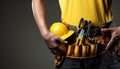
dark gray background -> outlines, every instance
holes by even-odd
[[[1,16],[0,23],[0,43],[0,69],[54,69],[53,63],[54,55],[51,54],[41,37],[37,27],[34,20],[31,7],[31,0],[1,0],[0,5],[0,18]],[[53,23],[51,22],[60,21],[60,14],[57,0],[46,0],[47,14],[47,19],[48,27]],[[120,0],[114,0],[113,3],[113,4],[114,22],[118,24],[116,25],[120,25],[120,5]]]

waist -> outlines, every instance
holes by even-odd
[[[91,20],[92,24],[91,25],[95,27],[98,26],[96,27],[104,25],[112,21],[113,19],[114,18],[109,18],[111,19],[107,18],[103,19],[105,18],[102,19],[98,18],[94,19],[96,18],[88,18],[82,17],[85,18],[87,20]],[[79,22],[79,19],[83,18],[81,17],[77,17],[79,18],[74,17],[74,18],[69,16],[68,18],[66,17],[67,18],[62,18],[62,22],[67,23],[71,25],[77,26]]]

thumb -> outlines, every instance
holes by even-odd
[[[106,47],[106,50],[108,50],[113,43],[114,39],[114,37],[111,37],[111,38]]]

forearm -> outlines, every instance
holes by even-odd
[[[48,31],[48,29],[46,23],[46,15],[44,5],[44,0],[32,0],[32,8],[35,20],[40,32],[42,36],[47,35]]]

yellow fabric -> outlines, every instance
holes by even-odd
[[[77,26],[80,20],[80,18],[84,18],[86,20],[91,20],[92,24],[92,26],[100,26],[111,21],[112,21],[113,17],[111,9],[111,4],[112,0],[59,0],[59,2],[61,10],[61,16],[62,22],[63,22],[73,25]]]

